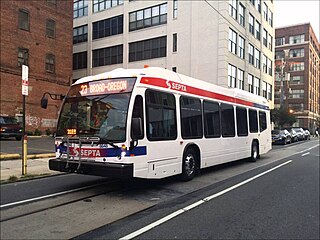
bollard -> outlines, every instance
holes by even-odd
[[[27,135],[24,135],[23,142],[23,150],[22,165],[22,175],[26,175],[27,173]]]

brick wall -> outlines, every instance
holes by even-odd
[[[1,73],[1,96],[0,113],[13,116],[22,112],[21,75],[21,67],[18,66],[18,47],[27,48],[29,52],[28,64],[29,68],[29,94],[26,98],[26,125],[28,131],[33,131],[38,128],[43,131],[48,128],[54,131],[54,123],[57,118],[60,105],[60,101],[54,101],[49,98],[49,107],[45,110],[40,107],[40,100],[44,92],[62,94],[66,94],[72,78],[72,43],[73,21],[73,1],[57,1],[56,5],[49,4],[45,1],[2,1],[1,6],[1,57],[0,61]],[[22,30],[18,28],[18,15],[19,9],[23,9],[29,12],[29,20],[30,31]],[[55,73],[48,73],[45,68],[46,53],[55,55]],[[55,21],[55,38],[50,38],[46,36],[46,19],[50,19]]]

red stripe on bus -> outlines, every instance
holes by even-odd
[[[146,84],[158,87],[175,90],[181,92],[185,92],[187,93],[196,95],[210,98],[227,102],[235,103],[248,106],[253,106],[253,103],[248,101],[225,95],[205,90],[179,83],[159,78],[150,78],[145,77],[141,78],[140,83]]]

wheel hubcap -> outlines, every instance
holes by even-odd
[[[195,167],[195,163],[193,155],[189,154],[186,158],[185,163],[185,170],[187,174],[187,175],[191,175],[194,171]]]

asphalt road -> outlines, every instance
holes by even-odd
[[[135,238],[140,239],[319,239],[319,159],[319,145],[315,148],[289,157],[260,168],[239,175],[222,182],[217,183],[200,190],[165,203],[160,204],[153,208],[120,221],[83,235],[78,239],[118,239],[123,237],[127,239]],[[214,196],[208,201],[202,201],[210,196]],[[265,173],[261,176],[257,175]]]
[[[28,143],[27,148],[28,154],[52,153],[54,153],[55,152],[54,139],[53,137],[48,137],[44,136],[42,137],[29,137],[28,139]],[[22,154],[22,141],[17,141],[13,138],[10,138],[6,139],[1,139],[0,142],[0,153],[1,155],[10,154]]]

